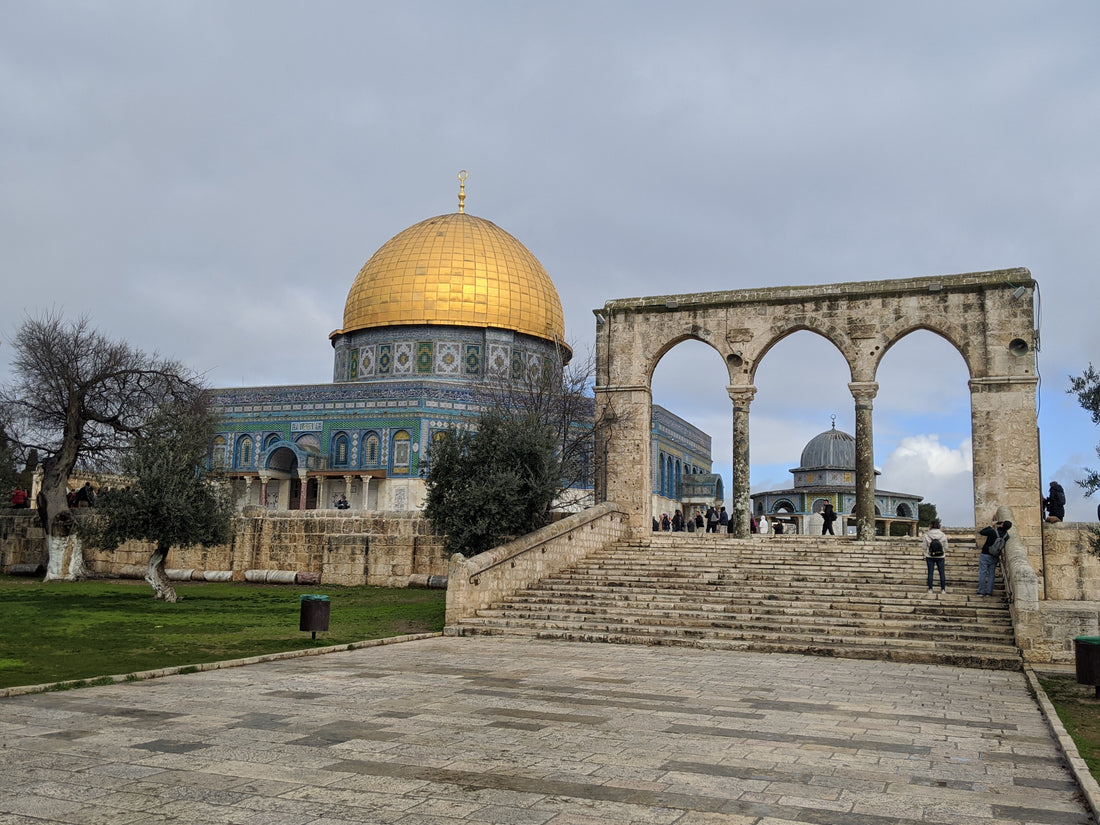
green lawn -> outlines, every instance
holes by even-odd
[[[1054,706],[1066,730],[1074,741],[1081,756],[1085,761],[1094,777],[1100,781],[1100,701],[1093,686],[1078,684],[1074,674],[1036,674],[1043,689]]]
[[[0,687],[48,683],[233,659],[269,653],[334,645],[412,633],[440,631],[444,623],[445,590],[310,586],[281,586],[228,583],[173,583],[182,600],[172,605],[155,600],[147,583],[126,581],[50,582],[0,575]],[[299,631],[300,594],[322,594],[330,597],[330,630],[311,638],[311,633]]]

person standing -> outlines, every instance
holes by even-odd
[[[1058,481],[1050,481],[1048,496],[1044,498],[1042,503],[1047,512],[1046,521],[1049,523],[1057,523],[1063,521],[1065,517],[1065,509],[1066,499],[1064,490]]]
[[[719,520],[718,510],[712,506],[708,508],[707,515],[707,522],[706,533],[716,533]]]
[[[676,509],[672,518],[672,532],[684,532],[684,521],[683,516],[680,510]]]
[[[719,518],[719,524],[722,529],[717,532],[728,532],[729,518],[725,507],[723,505],[720,509]]]
[[[979,576],[977,593],[981,596],[992,596],[997,562],[1000,554],[994,554],[993,548],[1000,538],[1006,540],[1012,524],[1009,520],[1002,522],[995,522],[978,532],[986,539],[979,558]]]
[[[941,523],[939,519],[934,519],[923,536],[924,557],[926,561],[928,594],[933,594],[933,576],[934,570],[938,570],[941,593],[946,593],[945,564],[946,553],[948,548],[948,540],[941,528]]]
[[[821,535],[835,535],[833,528],[833,522],[838,518],[831,503],[826,503],[823,508],[822,513],[823,522]]]

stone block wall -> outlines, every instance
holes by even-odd
[[[36,511],[25,509],[0,509],[0,570],[7,572],[14,565],[40,565],[44,568],[47,562],[47,552],[44,532],[41,527]]]
[[[1046,575],[1046,600],[1100,600],[1100,558],[1090,553],[1089,532],[1095,525],[1063,522],[1043,525],[1043,559]]]
[[[544,578],[551,576],[576,563],[609,543],[624,537],[628,529],[628,515],[625,509],[613,503],[605,502],[469,559],[457,553],[450,559],[446,607],[446,624],[450,625]]]
[[[1042,544],[1038,551],[1011,536],[1006,549],[1006,562],[1010,581],[1012,617],[1016,641],[1026,662],[1036,664],[1072,664],[1075,660],[1074,640],[1078,635],[1100,636],[1100,560],[1088,550],[1088,532],[1093,526],[1077,523],[1042,524]],[[1012,509],[1003,506],[997,510],[997,518],[1012,520]]]
[[[448,566],[441,539],[431,534],[428,523],[419,512],[307,511],[272,511],[257,507],[248,509],[235,520],[233,541],[225,545],[171,549],[167,567],[195,571],[195,579],[207,572],[229,572],[232,581],[245,581],[245,571],[270,570],[320,574],[321,583],[347,586],[370,585],[389,587],[406,587],[412,579],[446,576]],[[13,564],[46,564],[45,538],[34,514],[8,510],[0,515],[0,568],[7,572]],[[94,574],[110,577],[130,576],[146,567],[152,546],[143,542],[127,542],[112,553],[85,547],[87,565]]]

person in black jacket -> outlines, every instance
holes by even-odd
[[[998,558],[991,553],[991,549],[999,537],[1003,536],[1007,538],[1009,530],[1013,524],[1009,521],[995,522],[978,532],[986,539],[979,558],[979,577],[977,594],[981,596],[992,596],[996,569]]]
[[[1049,492],[1047,497],[1043,498],[1043,505],[1047,512],[1046,521],[1049,523],[1057,523],[1063,521],[1065,517],[1065,507],[1066,499],[1064,490],[1060,484],[1056,481],[1051,481],[1049,487]]]
[[[825,503],[821,514],[823,519],[822,530],[821,535],[835,535],[833,528],[833,522],[838,518],[831,503]]]

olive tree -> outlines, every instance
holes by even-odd
[[[591,355],[575,359],[567,365],[562,363],[559,350],[558,360],[548,359],[539,367],[514,378],[508,374],[490,374],[478,391],[478,404],[498,417],[515,422],[521,427],[533,424],[548,432],[553,444],[554,458],[557,464],[557,488],[554,498],[555,507],[568,509],[585,504],[592,488],[594,435],[596,424],[594,399],[591,394],[594,372],[594,361]]]
[[[119,456],[143,430],[158,404],[193,401],[202,390],[196,375],[177,362],[139,350],[122,341],[114,341],[93,328],[86,317],[67,322],[58,312],[25,319],[10,343],[13,352],[11,381],[0,388],[0,404],[10,440],[23,450],[35,449],[42,456],[43,482],[35,502],[46,537],[49,556],[46,579],[76,580],[87,576],[82,547],[67,500],[69,478],[76,467],[92,470],[112,469]]]
[[[156,598],[169,602],[177,602],[177,596],[164,571],[170,548],[225,543],[231,539],[233,510],[226,485],[207,469],[209,445],[215,433],[216,421],[200,399],[190,404],[177,403],[160,407],[118,462],[127,486],[101,490],[94,515],[82,523],[81,533],[89,543],[111,551],[127,540],[144,540],[153,545],[148,562],[146,579],[153,589]]]
[[[430,450],[425,513],[435,533],[442,536],[447,553],[460,552],[468,557],[489,550],[503,538],[521,535],[545,525],[559,487],[559,463],[556,458],[553,431],[532,418],[505,417],[491,410],[479,418],[476,431],[451,429],[434,441]]]

